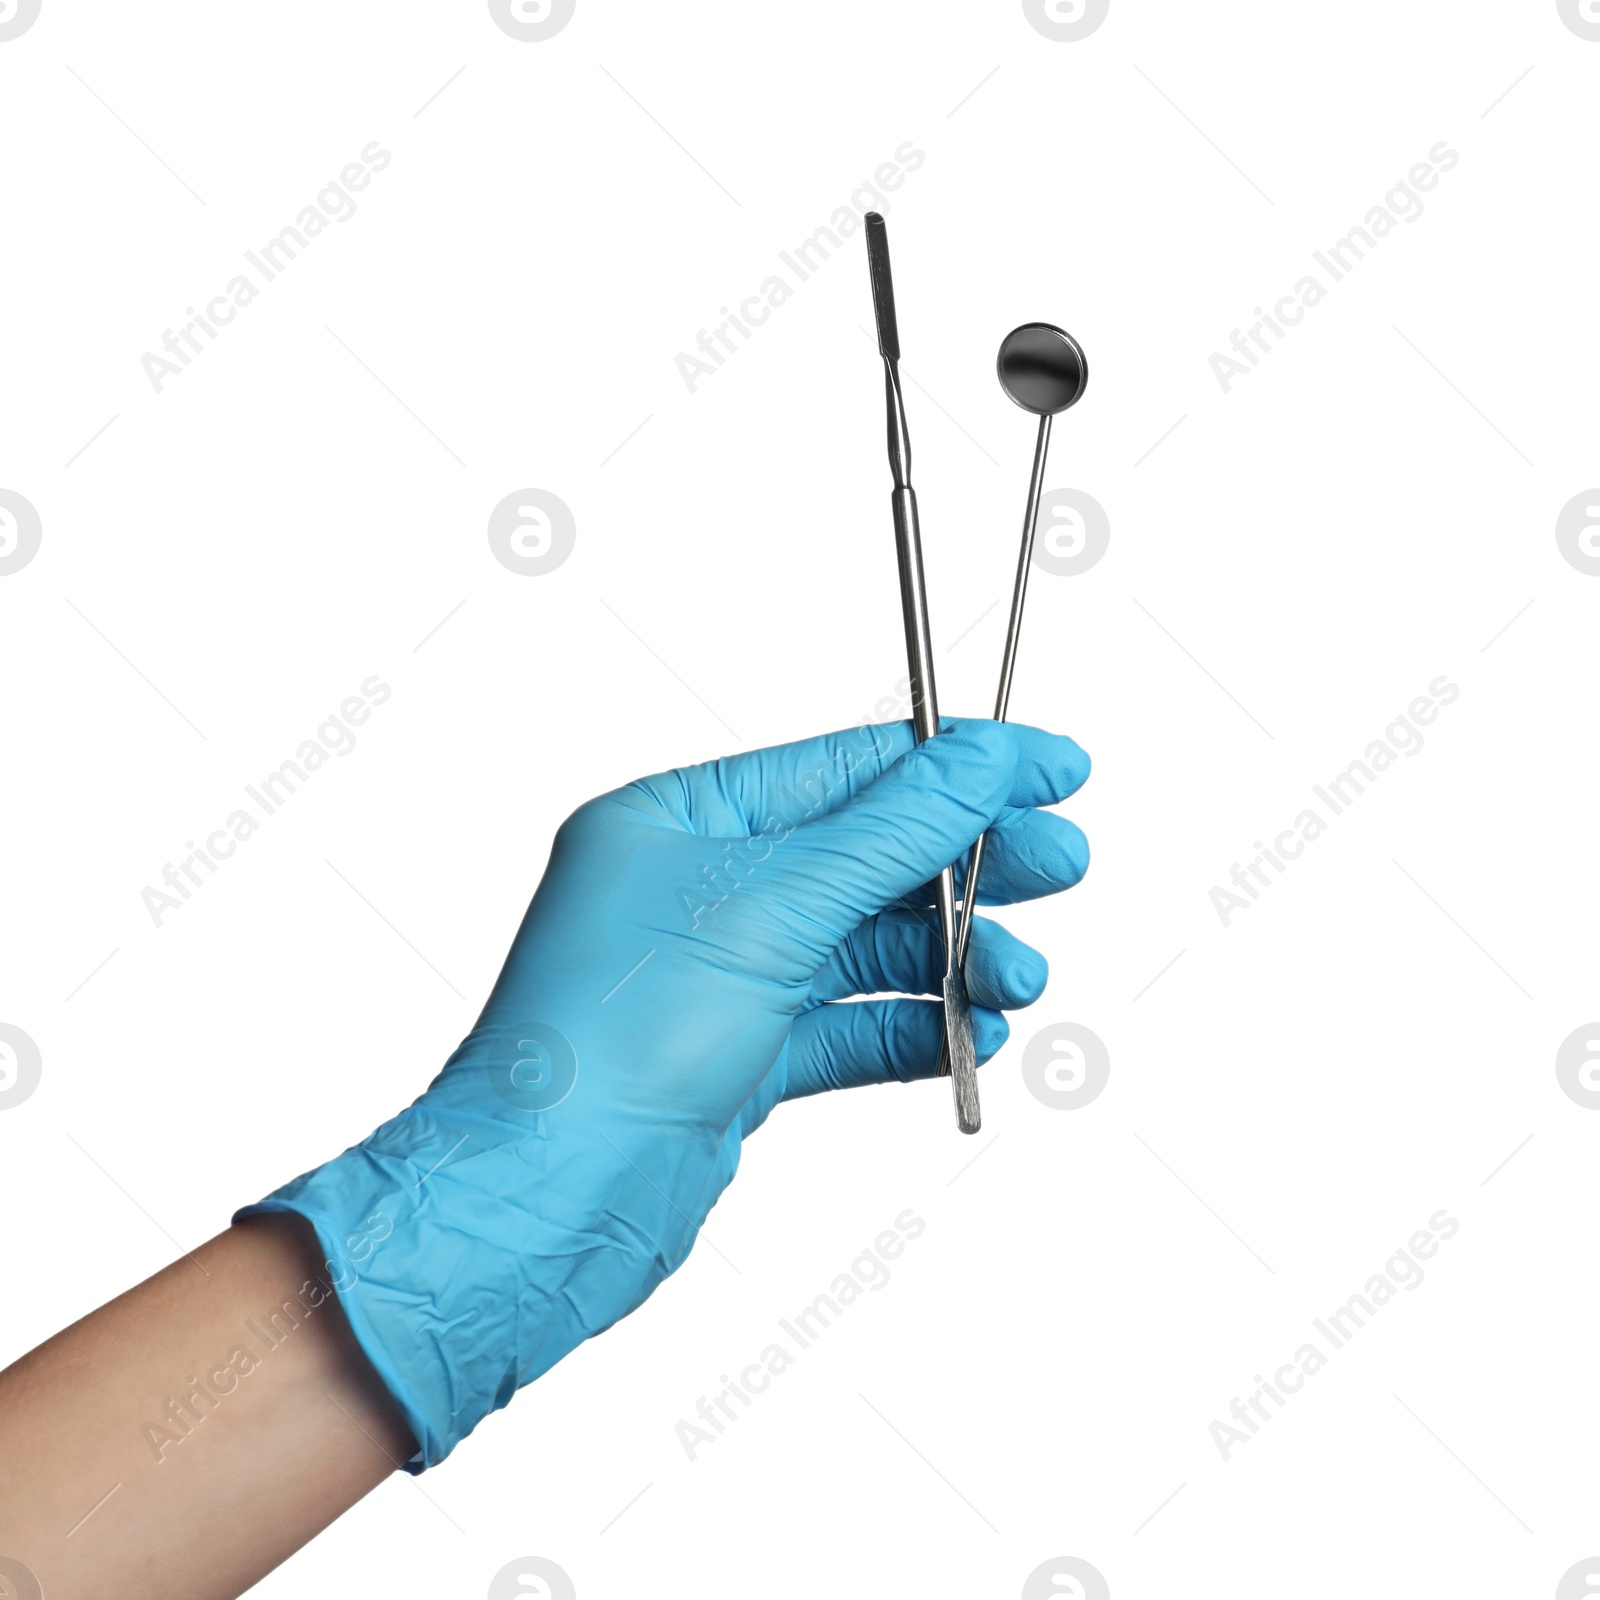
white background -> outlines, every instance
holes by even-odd
[[[1003,916],[1051,957],[1051,986],[983,1077],[984,1133],[962,1141],[940,1084],[785,1107],[756,1138],[693,1259],[636,1316],[566,1360],[419,1484],[396,1477],[258,1592],[479,1594],[517,1556],[558,1561],[583,1596],[1015,1595],[1048,1557],[1092,1561],[1116,1595],[1554,1594],[1562,1573],[1595,1550],[1594,1115],[1559,1089],[1555,1050],[1595,1016],[1594,629],[1600,582],[1561,558],[1556,514],[1596,480],[1593,103],[1600,56],[1554,5],[1114,4],[1081,43],[1048,40],[1015,3],[684,7],[586,0],[551,41],[516,42],[485,7],[45,4],[37,24],[0,48],[4,306],[0,482],[39,510],[42,550],[0,586],[5,778],[0,1017],[38,1042],[43,1083],[0,1119],[6,1361],[223,1226],[233,1209],[339,1150],[415,1095],[471,1024],[567,810],[633,775],[857,721],[903,672],[870,301],[859,234],[692,395],[673,361],[909,139],[927,159],[888,200],[944,709],[983,715],[992,696],[1033,430],[993,381],[994,348],[1018,321],[1061,322],[1089,351],[1088,395],[1058,427],[1048,483],[1093,494],[1111,518],[1110,552],[1082,577],[1036,572],[1012,714],[1077,736],[1096,772],[1070,807],[1096,854],[1080,890]],[[159,930],[139,895],[372,673],[394,688],[359,737]],[[928,1224],[894,1269],[692,1464],[673,1430],[908,1206]],[[139,361],[375,139],[394,159],[330,228],[158,396]],[[1442,1207],[1460,1233],[1227,1464],[1207,1430]],[[1228,395],[1207,362],[1443,140],[1460,164]],[[1227,929],[1207,897],[1443,673],[1460,698]],[[1081,1111],[1043,1105],[1018,1074],[1025,1041],[1057,1021],[1094,1029],[1111,1052],[1110,1086]],[[513,575],[489,551],[489,510],[528,486],[561,496],[578,523],[574,555],[546,577]]]

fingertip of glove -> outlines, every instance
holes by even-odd
[[[1073,738],[1024,724],[960,718],[943,721],[941,742],[948,742],[949,755],[961,751],[969,761],[982,762],[998,776],[1004,775],[1012,804],[1052,804],[1069,797],[1086,783],[1093,769],[1090,755]]]
[[[1086,874],[1091,863],[1091,849],[1086,835],[1074,824],[1067,822],[1063,831],[1063,849],[1075,873],[1074,883],[1081,881]]]
[[[1024,944],[1015,955],[1008,977],[1008,987],[1023,1005],[1031,1005],[1041,997],[1048,982],[1049,966],[1047,958],[1038,951]]]
[[[1013,730],[1005,724],[975,719],[955,719],[936,741],[922,747],[944,768],[959,776],[961,793],[966,797],[999,806],[1008,796],[1019,755],[1018,744]]]
[[[1041,746],[1034,755],[1040,767],[1048,789],[1063,799],[1072,795],[1087,782],[1092,770],[1092,757],[1068,735],[1044,733],[1040,737]]]
[[[974,1005],[972,1009],[974,1046],[978,1061],[983,1064],[995,1056],[1008,1040],[1010,1031],[1009,1023],[1003,1013]]]

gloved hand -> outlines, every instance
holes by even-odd
[[[783,1100],[835,1088],[933,1075],[943,1027],[937,1002],[903,999],[834,1004],[860,993],[938,993],[943,951],[928,882],[990,828],[982,898],[1007,903],[1071,887],[1087,868],[1088,848],[1078,828],[1040,808],[1070,796],[1088,776],[1088,758],[1070,739],[1015,725],[962,720],[916,749],[909,724],[869,726],[649,777],[582,805],[558,831],[548,867],[481,1018],[422,1097],[359,1145],[238,1214],[297,1212],[315,1227],[355,1335],[406,1416],[420,1447],[412,1471],[436,1464],[487,1414],[581,1343],[637,1307],[682,1261],[739,1161],[741,1142]],[[980,1061],[1008,1036],[1001,1009],[1032,1003],[1046,983],[1045,959],[992,922],[975,922],[966,966]]]

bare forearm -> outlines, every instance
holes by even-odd
[[[215,1600],[239,1594],[332,1522],[415,1452],[410,1433],[348,1331],[310,1228],[293,1218],[262,1218],[236,1226],[53,1338],[0,1374],[0,1556],[23,1563],[53,1600],[116,1594],[134,1599]],[[215,1537],[193,1539],[195,1528],[210,1528]]]

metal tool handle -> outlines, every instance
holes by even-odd
[[[916,493],[912,487],[906,486],[893,489],[891,499],[899,567],[908,664],[913,699],[912,716],[919,743],[939,733],[939,718],[932,660],[931,631],[927,610]]]
[[[893,484],[892,504],[915,732],[919,745],[940,732],[916,499],[910,486],[911,452],[898,371],[899,341],[885,223],[880,214],[870,212],[865,219],[868,255],[880,351],[885,375],[888,456]],[[938,877],[938,902],[945,957],[943,978],[944,1042],[941,1063],[948,1061],[959,1130],[968,1134],[977,1132],[981,1124],[971,1010],[957,951],[958,928],[954,866],[945,866]]]
[[[931,633],[927,609],[916,495],[910,486],[894,488],[891,497],[898,560],[915,733],[919,743],[938,735],[940,725],[932,657]],[[947,976],[958,966],[954,868],[948,866],[940,873],[938,897],[941,928],[946,954],[945,972]]]
[[[904,483],[893,490],[891,498],[897,546],[908,661],[913,700],[913,724],[919,744],[938,735],[940,729],[915,492]],[[958,952],[958,924],[954,866],[946,866],[937,877],[937,901],[945,957],[942,986],[945,1022],[939,1072],[950,1076],[959,1130],[966,1134],[976,1133],[982,1126],[970,1008]]]

